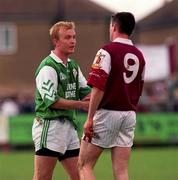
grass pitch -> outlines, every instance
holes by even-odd
[[[178,180],[178,147],[173,148],[137,148],[133,149],[129,165],[129,172],[130,180]],[[33,172],[33,151],[20,152],[0,152],[0,180],[32,180]],[[113,180],[111,160],[109,151],[105,151],[101,156],[99,160],[96,165],[95,169],[96,179],[99,180]],[[66,174],[59,163],[58,164],[55,169],[53,180],[66,180],[68,179]]]

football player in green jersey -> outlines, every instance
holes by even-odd
[[[66,22],[60,21],[52,26],[50,30],[50,35],[54,48],[51,52],[41,63],[37,69],[35,74],[36,82],[35,102],[36,104],[36,116],[33,123],[32,132],[33,140],[35,145],[34,174],[33,180],[51,180],[53,172],[58,159],[66,171],[69,175],[71,180],[78,180],[79,178],[77,170],[77,164],[80,144],[76,129],[77,124],[76,121],[76,110],[88,110],[90,95],[90,89],[87,85],[87,83],[77,63],[73,60],[69,58],[70,54],[74,53],[76,42],[75,22]]]

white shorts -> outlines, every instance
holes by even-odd
[[[32,129],[32,135],[35,146],[35,151],[37,151],[42,148],[42,147],[47,148],[53,151],[59,152],[63,154],[68,150],[78,149],[80,147],[79,140],[77,132],[74,128],[72,124],[69,120],[65,119],[49,120],[40,120],[39,118],[35,118],[34,121]]]
[[[104,148],[109,148],[118,146],[119,147],[130,147],[133,145],[134,133],[136,122],[136,113],[133,111],[118,111],[99,109],[96,113],[93,120],[93,127],[94,135],[91,141],[91,143]]]

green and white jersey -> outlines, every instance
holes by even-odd
[[[68,59],[67,65],[63,64],[63,61],[59,58],[51,51],[51,54],[44,59],[36,71],[35,75],[36,79],[36,85],[35,100],[36,106],[35,110],[36,112],[36,116],[41,118],[44,119],[54,119],[60,117],[66,117],[70,120],[75,124],[76,112],[76,110],[73,110],[55,109],[49,107],[58,100],[60,99],[60,97],[71,100],[79,100],[83,98],[88,94],[89,94],[91,90],[86,81],[78,65],[74,60]]]

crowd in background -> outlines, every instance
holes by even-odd
[[[32,94],[20,93],[18,94],[13,95],[6,97],[0,97],[0,114],[7,116],[14,116],[19,114],[34,113],[35,109],[34,96]]]
[[[143,93],[139,102],[138,111],[141,112],[174,112],[178,111],[178,77],[173,80],[171,79],[153,82],[145,83]],[[0,114],[2,114],[8,116],[12,116],[20,114],[33,113],[34,113],[35,109],[34,95],[30,94],[21,93],[13,95],[6,97],[0,97]]]
[[[171,112],[178,111],[178,79],[176,78],[172,79],[170,79],[159,81],[147,83],[145,83],[143,93],[140,100],[139,104],[139,108],[138,111],[145,112]]]

